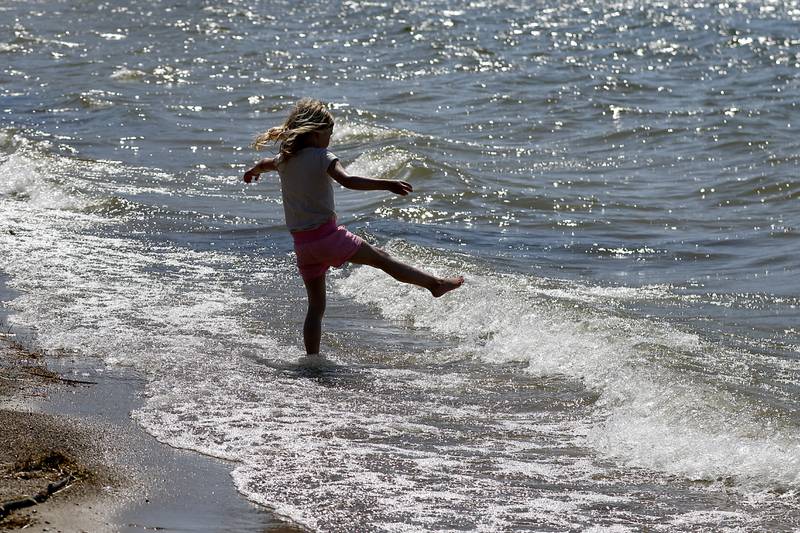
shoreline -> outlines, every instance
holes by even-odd
[[[101,361],[50,356],[27,349],[4,334],[0,339],[0,424],[4,429],[0,435],[0,504],[36,497],[20,508],[0,513],[0,530],[52,531],[131,532],[152,530],[272,532],[285,533],[307,531],[276,516],[266,508],[250,502],[236,491],[230,477],[231,463],[190,451],[176,449],[161,443],[145,432],[130,418],[129,413],[138,406],[142,380],[131,372],[107,369]]]

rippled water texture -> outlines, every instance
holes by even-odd
[[[518,530],[553,531],[611,528],[615,531],[791,530],[800,526],[800,376],[800,260],[800,136],[800,6],[799,2],[240,2],[82,2],[45,0],[0,5],[0,264],[10,324],[31,329],[42,348],[104,358],[110,364],[134,368],[146,378],[144,406],[133,415],[145,429],[168,444],[238,461],[232,479],[242,494],[318,531]],[[244,187],[238,176],[258,156],[247,147],[256,133],[281,121],[291,103],[303,95],[328,101],[337,123],[331,147],[351,172],[414,183],[410,198],[337,189],[338,217],[354,232],[423,269],[467,275],[466,287],[438,301],[364,267],[331,273],[323,347],[330,359],[321,368],[299,358],[305,298],[283,222],[277,179]]]

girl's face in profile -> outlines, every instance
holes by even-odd
[[[320,148],[327,148],[329,145],[333,130],[333,126],[325,129],[319,130],[314,131],[311,136],[311,143],[313,147]]]

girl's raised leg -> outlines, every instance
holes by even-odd
[[[464,281],[463,276],[455,278],[439,278],[396,260],[387,253],[364,242],[356,252],[349,260],[352,263],[368,265],[382,270],[401,282],[412,284],[428,289],[435,297],[439,297],[448,292],[461,286]]]
[[[321,334],[321,324],[326,305],[326,287],[325,282],[327,276],[323,275],[311,280],[304,281],[308,298],[308,309],[304,324],[303,333],[305,347],[308,355],[314,355],[319,354]]]

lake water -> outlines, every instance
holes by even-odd
[[[170,445],[236,461],[231,480],[243,495],[317,531],[565,531],[789,530],[800,526],[800,108],[800,2],[480,1],[360,2],[91,2],[41,0],[0,4],[0,261],[9,324],[34,331],[38,346],[135,370],[147,378],[144,406],[132,415],[148,432]],[[353,232],[424,270],[467,277],[466,286],[438,300],[364,266],[331,272],[322,344],[329,365],[315,369],[301,360],[305,293],[296,269],[274,176],[246,187],[240,173],[260,156],[248,147],[255,134],[282,121],[293,101],[305,95],[328,101],[337,121],[331,148],[352,173],[412,182],[412,197],[336,189],[338,217]]]

